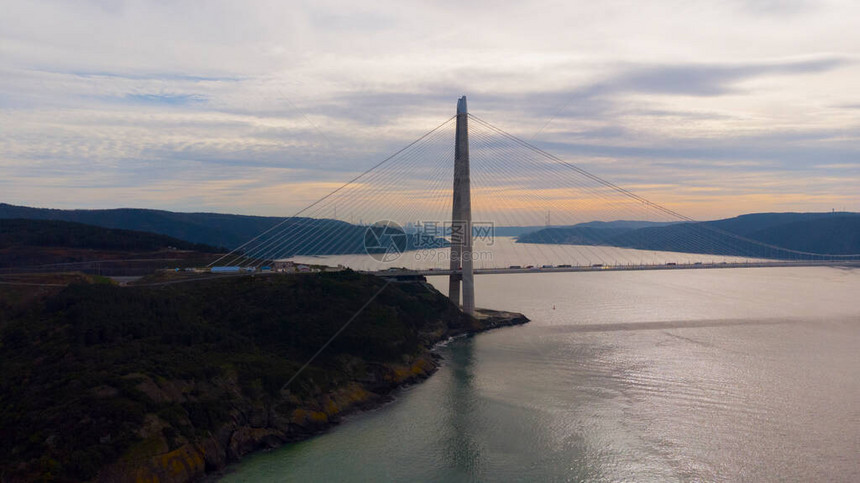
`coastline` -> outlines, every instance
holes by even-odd
[[[458,337],[467,337],[494,329],[525,324],[530,320],[520,313],[477,308],[470,327],[442,331],[426,334],[421,353],[403,364],[375,364],[369,367],[368,376],[359,381],[350,381],[330,392],[320,394],[312,401],[298,401],[288,393],[284,401],[268,404],[252,401],[237,410],[232,422],[218,429],[202,441],[190,442],[170,452],[144,458],[128,460],[110,466],[101,471],[95,481],[153,481],[182,483],[194,481],[217,482],[247,455],[275,449],[284,445],[307,440],[324,433],[343,422],[348,416],[381,408],[394,400],[396,391],[418,384],[432,376],[440,367],[442,358],[436,351],[438,346]],[[300,406],[287,415],[277,412],[278,406],[286,402]]]

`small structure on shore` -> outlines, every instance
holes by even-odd
[[[272,269],[276,272],[296,272],[296,265],[294,261],[286,259],[279,259],[277,260],[273,260],[271,265]]]

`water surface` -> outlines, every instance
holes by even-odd
[[[759,268],[714,270],[484,275],[475,278],[478,306],[521,311],[533,319],[530,324],[456,340],[441,349],[446,364],[429,380],[400,393],[394,402],[378,410],[358,415],[324,435],[246,459],[224,481],[365,481],[396,480],[439,481],[589,481],[650,480],[860,481],[860,271],[829,268]],[[430,280],[443,291],[447,280],[438,276]]]

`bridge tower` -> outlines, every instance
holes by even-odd
[[[451,230],[451,254],[450,265],[451,273],[449,281],[449,297],[455,304],[460,305],[460,287],[462,281],[462,309],[470,315],[474,313],[475,306],[474,302],[473,251],[470,180],[468,128],[468,116],[466,95],[458,99],[457,108],[454,168],[453,195],[453,204]]]

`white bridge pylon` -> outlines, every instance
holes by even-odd
[[[462,309],[470,315],[474,314],[475,305],[474,296],[473,247],[470,176],[468,127],[468,114],[466,96],[462,96],[457,102],[453,190],[450,249],[450,260],[449,297],[456,305],[460,305],[460,289],[462,281]]]

